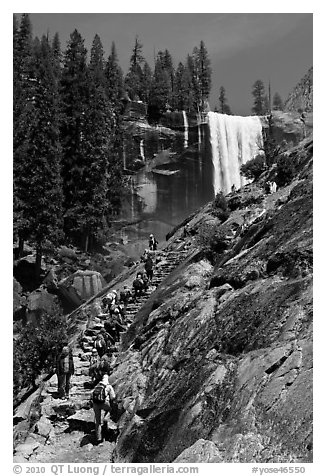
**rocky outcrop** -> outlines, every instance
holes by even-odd
[[[311,67],[306,74],[296,86],[290,94],[285,103],[284,108],[287,111],[292,111],[299,112],[297,111],[313,112],[313,67]]]
[[[222,225],[214,215],[213,205],[209,204],[170,237],[165,250],[159,252],[152,287],[146,296],[127,307],[127,318],[131,323],[111,361],[110,381],[117,394],[117,411],[106,440],[115,446],[106,447],[108,460],[121,463],[134,462],[231,462],[288,463],[312,461],[312,159],[312,148],[303,146],[291,151],[302,158],[296,179],[290,184],[269,195],[262,194],[263,183],[252,184],[248,189],[253,200],[242,200],[234,206],[228,219]],[[73,379],[72,401],[57,403],[55,395],[55,377],[49,380],[43,392],[42,414],[54,424],[54,434],[49,436],[53,450],[60,454],[67,435],[79,435],[78,451],[84,444],[87,452],[80,461],[102,459],[92,441],[92,412],[89,406],[88,345],[103,326],[96,314],[96,297],[70,316],[71,324],[75,322],[79,337],[75,339],[76,374]],[[197,246],[196,236],[199,227],[210,223],[217,224],[229,237],[226,249],[216,257],[214,266]],[[120,291],[125,284],[130,285],[140,267],[136,265],[113,280],[111,287]],[[40,446],[28,457],[29,462],[55,461],[46,445]],[[42,439],[49,428],[44,417],[41,425]],[[72,451],[64,453],[63,461],[70,461]],[[239,208],[244,202],[247,209]],[[245,195],[247,188],[239,192]],[[86,316],[83,322],[82,311]]]
[[[59,292],[63,294],[66,299],[70,301],[77,306],[84,302],[101,291],[106,284],[104,279],[99,272],[93,271],[84,271],[78,270],[71,276],[63,280],[58,284]]]

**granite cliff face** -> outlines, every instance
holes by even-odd
[[[130,315],[133,321],[115,353],[110,378],[118,399],[118,412],[114,428],[116,441],[100,450],[87,439],[88,451],[83,461],[151,462],[312,462],[312,154],[312,139],[307,139],[287,153],[297,162],[297,174],[295,180],[275,193],[266,196],[263,182],[249,185],[227,197],[232,212],[224,224],[220,222],[211,203],[182,223],[169,238],[155,271],[157,285]],[[49,381],[49,388],[42,390],[41,414],[56,422],[55,413],[66,414],[68,420],[85,433],[91,432],[93,412],[89,407],[83,384],[87,381],[87,354],[90,341],[101,327],[93,299],[69,317],[76,344],[75,356],[80,358],[71,403],[59,404],[52,397],[55,377]],[[211,264],[198,246],[196,237],[200,228],[219,224],[219,230],[227,239],[227,249],[219,255],[215,265]],[[60,439],[69,438],[68,422],[62,435],[57,431],[52,450],[44,445],[30,461],[55,461],[55,449],[60,447]],[[109,288],[120,290],[126,284],[130,285],[140,267],[136,265],[111,282]],[[78,443],[74,440],[69,456],[66,449],[63,461],[70,461]],[[70,437],[77,439],[73,430]]]
[[[306,112],[313,112],[313,67],[311,67],[306,74],[296,86],[290,94],[285,103],[284,108],[285,111],[297,112],[299,110]]]
[[[236,238],[231,239],[229,248],[215,268],[196,251],[167,278],[138,313],[124,340],[124,351],[119,354],[111,380],[123,402],[129,399],[115,453],[115,461],[124,462],[220,461],[229,462],[278,462],[311,461],[312,434],[312,146],[311,141],[297,147],[292,153],[300,155],[302,166],[297,179],[274,194],[267,196],[258,204],[235,210],[221,228],[228,232],[242,222],[245,214],[250,226]],[[216,222],[210,204],[187,223],[185,238],[183,226],[170,238],[168,249],[175,249],[190,243],[200,224]],[[238,193],[247,197],[256,187],[250,186]]]

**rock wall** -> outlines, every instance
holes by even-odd
[[[287,99],[284,106],[285,111],[291,111],[298,112],[299,110],[309,112],[313,112],[313,67],[311,67],[306,74],[295,87]]]
[[[304,176],[251,208],[253,220],[245,232],[232,242],[224,257],[224,265],[213,268],[204,258],[196,262],[195,256],[172,274],[138,314],[125,339],[124,351],[116,363],[111,380],[121,398],[132,397],[133,404],[125,414],[115,453],[115,462],[221,461],[226,462],[310,462],[312,457],[312,175],[309,166]],[[228,227],[242,216],[243,210],[235,210],[221,227]],[[188,231],[198,224],[198,215],[186,225]],[[201,217],[204,222],[213,218],[207,214]]]

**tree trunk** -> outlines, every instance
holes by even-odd
[[[35,277],[37,281],[37,283],[40,279],[41,269],[42,251],[41,245],[37,245],[36,251],[35,270]]]

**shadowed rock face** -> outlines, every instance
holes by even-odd
[[[210,203],[192,217],[171,236],[154,272],[158,287],[131,311],[134,321],[123,337],[120,348],[111,364],[113,370],[109,380],[116,392],[118,409],[108,445],[97,449],[91,445],[91,435],[83,436],[82,444],[89,448],[78,461],[150,462],[284,462],[312,462],[312,147],[303,146],[291,151],[304,156],[297,177],[292,183],[272,194],[262,196],[263,184],[252,184],[237,192],[241,196],[229,217],[219,228],[229,236],[227,249],[217,257],[215,267],[208,261],[196,244],[195,236],[201,226],[219,222]],[[89,364],[84,346],[77,346],[75,357],[77,361],[71,401],[55,403],[56,376],[50,379],[43,394],[42,413],[47,419],[40,420],[38,438],[44,447],[28,461],[56,461],[57,450],[64,461],[76,461],[74,436],[91,431],[93,414],[89,404],[90,390],[86,385]],[[103,325],[96,316],[97,295],[69,317],[75,340],[83,328],[93,338]],[[126,283],[130,286],[140,266],[136,265],[115,279],[111,286],[120,291]],[[68,433],[71,449],[66,452],[66,441],[58,423],[61,418]],[[29,446],[16,451],[16,461],[34,449]],[[50,445],[44,446],[45,437],[53,444],[55,454],[49,454]],[[19,414],[22,419],[27,411],[21,408]],[[23,426],[21,432],[29,432]]]
[[[128,415],[128,423],[118,438],[115,456],[116,462],[207,462],[280,462],[311,461],[312,435],[312,178],[307,169],[302,180],[293,183],[252,208],[267,208],[267,213],[252,213],[259,217],[238,240],[234,240],[226,254],[223,265],[215,269],[204,259],[196,263],[190,262],[177,270],[155,293],[156,306],[144,306],[126,338],[127,345],[135,342],[135,337],[142,337],[136,351],[132,346],[125,356],[123,362],[117,362],[111,381],[117,382],[120,396],[132,394],[135,402]],[[128,362],[137,362],[127,378],[122,378],[129,366]],[[188,231],[200,221],[197,215],[187,225]],[[228,221],[235,221],[235,211]]]

